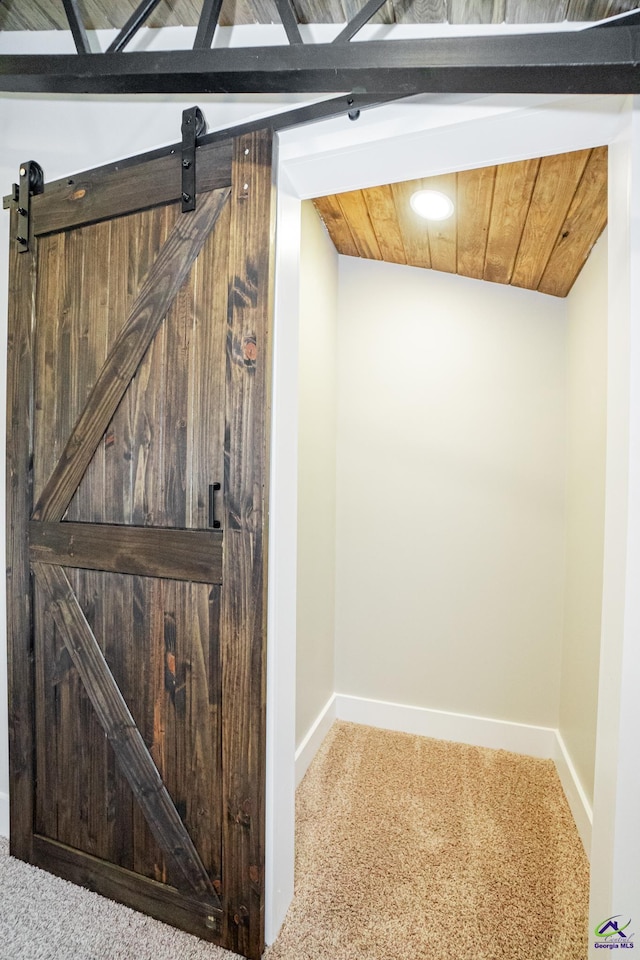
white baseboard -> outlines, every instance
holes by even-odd
[[[556,729],[404,705],[335,693],[326,703],[295,754],[296,786],[299,784],[335,719],[401,732],[476,746],[505,750],[539,758],[553,760],[586,853],[590,854],[592,822],[592,811],[560,732]]]
[[[10,822],[9,815],[9,798],[8,793],[0,792],[0,836],[8,838],[9,836],[9,826]]]
[[[322,709],[295,753],[295,782],[297,787],[303,778],[309,766],[336,718],[336,695],[333,694]]]
[[[556,754],[555,729],[479,717],[362,698],[340,694],[336,694],[337,718],[348,721],[396,731],[472,745],[505,750],[545,759],[554,759]]]
[[[566,746],[559,730],[556,730],[556,751],[553,759],[566,797],[588,858],[590,858],[590,854],[593,818],[591,806],[585,793]]]

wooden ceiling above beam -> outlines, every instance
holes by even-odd
[[[570,21],[592,22],[636,9],[637,0],[388,0],[371,22],[389,23],[447,23],[458,24],[543,23]],[[0,4],[0,30],[37,30],[68,29],[63,4],[58,0],[3,0]],[[122,28],[137,5],[137,0],[78,0],[78,7],[85,29]],[[350,19],[364,5],[360,0],[292,0],[298,23],[341,23]],[[224,0],[220,20],[220,25],[281,22],[275,0]],[[147,22],[150,27],[197,25],[203,0],[162,0]]]

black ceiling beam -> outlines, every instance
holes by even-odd
[[[18,92],[95,93],[243,93],[348,92],[408,95],[419,93],[546,93],[615,94],[640,92],[640,27],[636,25],[600,30],[505,36],[355,42],[347,44],[309,44],[266,47],[92,55],[0,56],[0,90]]]
[[[91,54],[91,49],[88,40],[87,34],[78,7],[77,0],[63,0],[63,4],[67,20],[72,34],[76,49],[79,54]]]
[[[143,25],[161,0],[142,0],[142,1],[127,21],[121,31],[107,49],[107,53],[116,53],[122,51]]]

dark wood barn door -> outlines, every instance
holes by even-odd
[[[14,855],[249,957],[259,957],[263,947],[264,857],[266,494],[272,196],[270,136],[254,132],[197,149],[197,210],[181,212],[180,154],[76,176],[47,186],[32,200],[29,251],[17,252],[17,202],[12,202],[12,251],[10,275],[8,525],[10,680],[11,851]]]

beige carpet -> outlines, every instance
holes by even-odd
[[[239,960],[235,955],[104,898],[9,856],[8,841],[0,837],[0,959],[5,960]]]
[[[297,791],[297,881],[295,898],[282,933],[268,955],[269,960],[471,960],[585,960],[587,953],[588,864],[552,762],[337,722]]]
[[[268,960],[510,960],[585,960],[588,866],[552,764],[498,751],[483,750],[340,723],[335,725],[298,791],[297,890],[282,934],[267,954]],[[234,955],[8,857],[7,843],[0,839],[0,956],[6,960],[235,960]]]

